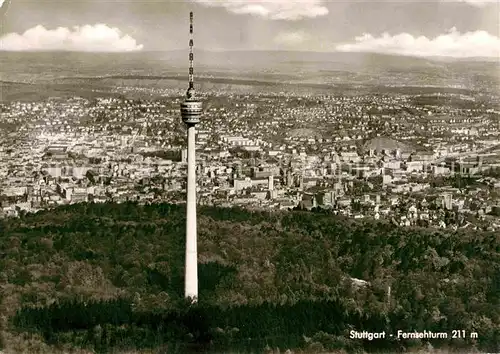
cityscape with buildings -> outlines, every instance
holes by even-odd
[[[500,113],[497,108],[476,102],[475,98],[457,94],[416,95],[376,94],[355,96],[301,95],[290,93],[234,94],[229,92],[214,91],[198,93],[205,107],[196,136],[197,203],[203,205],[237,206],[254,209],[284,210],[296,208],[322,210],[355,218],[386,218],[398,225],[497,230],[500,226]],[[169,90],[162,99],[92,98],[53,98],[38,102],[10,102],[1,104],[1,123],[7,133],[1,136],[0,159],[2,217],[14,217],[22,213],[78,202],[136,201],[140,203],[185,202],[187,165],[186,130],[180,118],[181,91]],[[437,97],[444,101],[459,99],[468,106],[437,105]]]

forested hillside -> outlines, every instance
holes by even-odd
[[[143,206],[126,204],[79,204],[2,221],[0,225],[0,349],[16,352],[55,352],[57,348],[80,348],[103,353],[135,348],[184,353],[196,350],[218,352],[260,352],[266,348],[302,349],[308,352],[343,349],[349,352],[399,351],[410,348],[427,347],[427,340],[350,340],[350,329],[395,333],[399,330],[449,332],[449,339],[428,340],[434,347],[473,348],[500,353],[500,235],[473,231],[398,228],[385,222],[350,220],[326,214],[294,211],[281,213],[253,212],[236,209],[202,208],[198,209],[200,303],[190,308],[183,300],[183,280],[185,214],[183,206],[165,204]],[[478,339],[451,339],[451,330],[477,331]],[[369,286],[358,286],[350,278],[368,280]]]

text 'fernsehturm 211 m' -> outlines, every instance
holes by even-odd
[[[185,268],[185,297],[190,298],[192,302],[196,302],[198,297],[198,280],[197,257],[197,226],[196,203],[196,161],[195,144],[196,124],[199,123],[202,112],[202,102],[197,99],[195,93],[193,75],[194,70],[193,65],[194,56],[193,51],[193,12],[190,12],[189,67],[189,85],[184,102],[181,103],[181,113],[183,122],[187,125],[188,145],[188,154],[187,161],[188,165],[187,174],[187,198],[186,233]]]

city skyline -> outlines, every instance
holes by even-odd
[[[428,1],[424,3],[412,1],[389,2],[385,1],[369,2],[306,1],[286,2],[277,0],[262,2],[221,1],[213,2],[194,1],[186,3],[170,1],[144,1],[136,3],[121,1],[99,3],[89,0],[81,1],[77,5],[60,0],[28,2],[11,1],[7,10],[8,1],[3,1],[0,46],[1,50],[41,50],[108,51],[166,51],[186,48],[184,36],[173,35],[182,24],[180,18],[191,9],[203,11],[204,15],[198,27],[204,29],[197,34],[199,42],[205,44],[197,49],[232,50],[260,50],[339,51],[362,51],[417,56],[449,56],[458,58],[472,56],[498,58],[500,45],[498,25],[500,11],[498,2],[448,1]]]

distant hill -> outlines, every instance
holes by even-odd
[[[438,68],[442,68],[455,65],[480,65],[493,67],[500,65],[500,61],[488,58],[478,58],[462,59],[434,57],[418,57],[366,52],[316,52],[294,51],[271,51],[259,50],[237,51],[219,51],[201,50],[197,49],[195,53],[197,61],[203,64],[212,63],[222,66],[226,64],[228,68],[233,67],[264,64],[264,65],[276,63],[303,64],[311,65],[334,64],[351,67],[361,66],[374,68],[378,67],[386,69],[391,68],[412,69],[420,67],[425,68],[433,67]],[[148,53],[152,56],[186,63],[186,50],[174,50],[176,51],[156,52],[143,52]]]
[[[293,129],[288,132],[287,131],[287,136],[292,137],[302,137],[313,138],[317,136],[320,137],[322,136],[321,131],[318,129],[304,128],[300,128],[296,129]]]
[[[290,51],[227,51],[221,52],[202,50],[195,50],[196,71],[218,70],[222,71],[247,70],[254,73],[281,72],[292,74],[297,71],[303,70],[313,73],[320,71],[340,71],[357,72],[361,70],[369,73],[390,72],[425,72],[433,74],[445,73],[445,76],[464,74],[463,70],[469,67],[489,75],[498,75],[499,62],[435,60],[424,58],[368,53],[344,53],[340,52],[326,53]],[[11,75],[16,74],[26,77],[30,75],[51,77],[78,76],[91,76],[124,74],[131,75],[162,75],[187,66],[187,49],[162,52],[105,53],[49,52],[0,52],[0,72],[5,73],[4,80],[12,80]]]
[[[225,51],[221,52],[211,51],[203,51],[197,50],[196,57],[199,62],[203,64],[210,64],[229,68],[233,67],[258,66],[267,66],[271,69],[273,64],[280,63],[280,64],[316,66],[320,69],[341,69],[362,67],[373,68],[394,68],[411,69],[417,67],[442,66],[442,64],[438,62],[422,58],[397,56],[372,53],[316,52],[286,51]],[[186,62],[186,51],[179,51],[165,52],[163,57],[182,62]]]
[[[382,150],[391,151],[399,149],[403,152],[414,152],[418,150],[410,145],[393,139],[388,137],[376,137],[366,142],[363,147],[365,151],[371,150],[382,151]]]
[[[263,92],[289,92],[309,94],[323,94],[348,96],[378,93],[407,94],[458,93],[471,94],[471,91],[496,92],[500,81],[498,63],[474,61],[439,61],[430,59],[368,53],[323,53],[287,51],[231,51],[221,52],[196,50],[195,81],[201,91],[219,91],[251,94]],[[100,53],[53,52],[0,52],[0,102],[18,100],[31,101],[54,96],[58,97],[79,96],[83,97],[116,96],[116,87],[145,87],[144,98],[158,97],[154,89],[170,88],[179,89],[186,86],[187,50],[176,50],[168,52]],[[126,97],[139,97],[141,93],[128,92]],[[15,83],[28,83],[41,86],[20,86]]]

